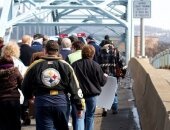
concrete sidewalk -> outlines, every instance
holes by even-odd
[[[118,88],[118,92],[119,110],[118,114],[114,115],[111,110],[109,111],[106,117],[102,117],[102,109],[100,109],[98,108],[95,115],[95,129],[93,130],[141,130],[139,120],[137,111],[135,106],[134,99],[131,86],[131,82],[130,79],[127,78],[122,80],[121,81]]]
[[[108,111],[108,113],[106,117],[102,117],[102,110],[101,108],[97,108],[96,110],[95,117],[95,126],[94,130],[141,130],[139,122],[139,120],[136,108],[135,107],[134,99],[131,86],[131,79],[128,77],[126,77],[126,78],[120,81],[118,89],[119,110],[119,113],[115,115],[113,115],[111,111]],[[22,127],[22,130],[35,130],[35,120],[32,120],[32,121],[31,125],[26,127]],[[72,130],[72,127],[70,127],[70,130]]]

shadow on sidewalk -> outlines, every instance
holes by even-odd
[[[131,109],[119,109],[119,113],[117,114],[112,114],[112,111],[108,111],[108,113],[106,117],[105,117],[100,116],[102,115],[102,109],[98,109],[96,110],[95,119],[95,130],[141,130],[140,127],[136,121],[136,120],[133,114],[133,110]]]

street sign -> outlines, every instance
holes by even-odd
[[[149,0],[134,0],[133,5],[133,18],[151,18],[151,1]]]

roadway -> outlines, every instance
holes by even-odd
[[[113,115],[111,111],[108,111],[107,117],[102,117],[102,110],[101,108],[97,108],[96,110],[95,117],[95,126],[94,130],[141,130],[139,120],[137,111],[135,105],[133,94],[131,86],[131,80],[127,75],[126,78],[120,82],[118,90],[119,106],[119,113],[115,115]],[[22,130],[35,130],[35,121],[33,118],[32,121],[31,125],[26,127],[22,127]],[[70,127],[70,130],[72,130],[72,127]]]

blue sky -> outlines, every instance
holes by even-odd
[[[170,31],[170,1],[168,0],[151,0],[151,18],[148,18],[144,19],[144,21],[145,25],[149,25],[154,27],[158,27],[166,29],[169,29]],[[134,19],[135,23],[136,24],[140,24],[140,19]]]

